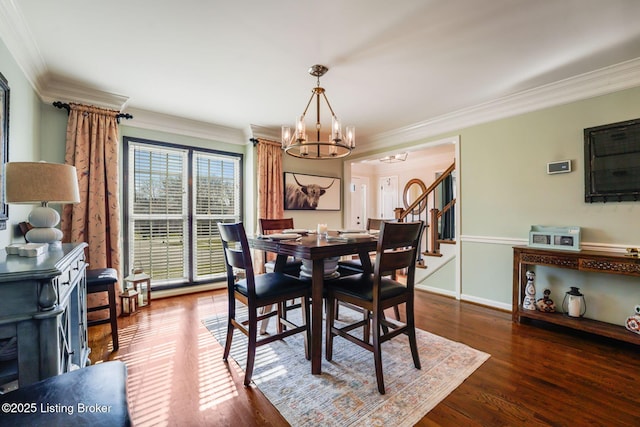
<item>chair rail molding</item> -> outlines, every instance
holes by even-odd
[[[513,246],[526,246],[529,242],[527,238],[514,238],[506,237],[484,236],[462,235],[460,237],[460,242],[471,243],[493,244]],[[630,247],[636,247],[636,244],[620,244],[606,243],[586,242],[582,241],[580,247],[583,250],[589,250],[605,252],[620,253],[626,252],[626,249]]]

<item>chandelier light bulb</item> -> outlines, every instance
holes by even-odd
[[[291,128],[287,126],[282,126],[281,129],[281,140],[283,148],[290,144],[293,136]]]
[[[354,147],[355,149],[355,127],[353,126],[346,126],[346,141],[347,145],[353,149]]]
[[[342,133],[341,124],[339,120],[338,120],[336,116],[332,116],[332,132],[330,141],[336,142],[340,142],[342,139]]]
[[[305,116],[301,115],[297,121],[296,126],[296,133],[297,133],[296,137],[298,141],[302,141],[306,140],[306,128],[304,120]]]

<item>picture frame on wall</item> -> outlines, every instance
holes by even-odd
[[[341,208],[341,178],[311,175],[291,172],[284,172],[284,210],[322,210],[339,211]]]

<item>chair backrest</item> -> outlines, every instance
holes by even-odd
[[[264,218],[260,218],[259,221],[261,234],[268,234],[272,232],[281,231],[287,229],[293,229],[294,225],[293,218],[269,219]]]
[[[413,287],[415,275],[415,265],[420,238],[423,228],[423,221],[415,222],[382,222],[377,248],[374,272],[377,277],[381,277],[386,272],[407,268],[407,286]]]
[[[280,232],[287,229],[293,229],[294,225],[293,218],[285,218],[275,219],[259,218],[260,234],[271,234],[275,232]],[[270,255],[268,252],[264,251],[263,254],[263,262],[266,264],[269,258],[273,258],[273,254]]]
[[[242,221],[235,223],[217,223],[222,243],[226,266],[229,291],[232,292],[233,287],[235,280],[234,268],[244,270],[247,282],[247,287],[250,295],[255,295],[255,290],[254,273],[250,249],[248,243],[245,230]]]
[[[382,222],[393,222],[396,220],[392,219],[386,219],[372,218],[368,218],[367,223],[367,230],[371,231],[372,230],[380,230]]]

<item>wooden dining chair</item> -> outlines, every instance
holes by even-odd
[[[284,231],[285,230],[294,228],[294,223],[293,218],[281,218],[277,219],[267,218],[259,218],[260,233],[263,235],[267,235]],[[297,277],[299,277],[303,262],[292,257],[288,257],[282,271],[283,273]],[[275,271],[275,260],[267,260],[267,252],[263,252],[263,257],[264,267],[266,272],[271,272]],[[291,304],[285,306],[286,310],[281,314],[285,319],[287,315],[287,311],[300,307],[300,304],[292,300]],[[262,323],[261,330],[261,334],[265,334],[268,326],[268,320]]]
[[[355,272],[359,273],[363,272],[363,269],[361,261],[358,256],[358,258],[340,261],[339,266],[349,269],[351,269]],[[373,232],[379,231],[381,226],[382,222],[389,221],[394,221],[396,220],[387,219],[367,218],[367,232],[375,231]]]
[[[331,362],[333,355],[333,337],[339,336],[373,352],[378,389],[381,394],[385,393],[381,352],[381,344],[401,334],[407,334],[414,365],[417,369],[421,368],[417,347],[414,316],[414,297],[415,265],[419,241],[423,226],[423,221],[405,223],[386,222],[382,224],[377,247],[374,274],[361,274],[348,276],[327,283],[326,350],[326,359]],[[364,319],[341,327],[335,326],[335,301],[345,302],[363,309],[371,314]],[[384,310],[404,302],[406,323],[388,321],[384,317]],[[407,268],[407,277],[406,286],[383,274],[388,271],[402,269]],[[372,330],[372,344],[368,336],[361,340],[349,332],[369,325]]]
[[[285,218],[275,219],[259,218],[260,234],[266,235],[294,228],[294,223],[293,218]],[[287,260],[283,272],[295,276],[299,276],[300,270],[303,262],[292,258]],[[273,272],[275,267],[275,260],[267,260],[267,252],[264,252],[264,259],[265,271],[269,272]]]
[[[360,258],[339,261],[339,266],[342,272],[348,273],[344,275],[363,273],[364,271]],[[369,232],[374,231],[380,231],[382,222],[395,222],[395,219],[390,219],[368,218],[367,221],[367,229]],[[393,307],[394,314],[397,320],[400,320],[400,314],[398,305]],[[384,275],[390,275],[392,279],[397,280],[396,271],[389,271]],[[339,318],[338,313],[336,310],[336,318]],[[337,311],[339,305],[336,308]]]
[[[227,273],[228,305],[228,315],[227,334],[223,356],[223,360],[227,361],[231,347],[234,330],[236,328],[248,337],[247,360],[245,371],[244,385],[248,386],[251,381],[255,360],[256,348],[298,333],[304,333],[304,349],[306,358],[310,360],[310,303],[311,289],[309,283],[288,275],[274,272],[256,275],[254,273],[250,250],[243,224],[239,223],[217,223],[222,242]],[[294,324],[283,317],[285,301],[300,298],[302,302],[302,325]],[[275,316],[277,320],[276,332],[258,340],[258,322]],[[236,300],[248,308],[248,320],[239,321],[236,316]],[[242,280],[236,281],[235,269],[244,270],[245,276]],[[275,306],[275,311],[269,308]],[[286,329],[281,328],[286,324]]]

